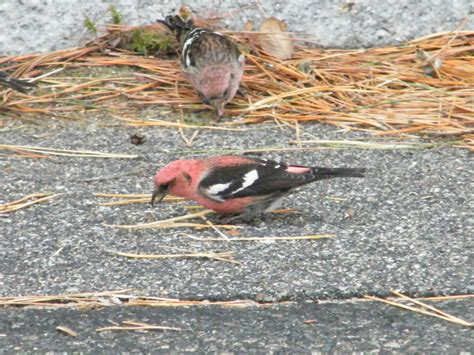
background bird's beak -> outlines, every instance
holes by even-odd
[[[159,199],[158,200],[157,203],[161,202],[166,195],[167,193],[166,189],[161,186],[155,189],[152,195],[151,201],[151,205],[154,206],[155,200]]]
[[[224,113],[224,102],[222,101],[215,101],[213,104],[214,107],[216,111],[216,115],[215,120],[218,121],[223,117]]]

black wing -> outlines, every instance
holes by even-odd
[[[235,43],[228,37],[219,33],[205,29],[199,28],[194,28],[185,35],[181,42],[181,61],[184,69],[192,70],[194,68],[199,68],[206,65],[213,64],[225,63],[229,61],[229,58],[233,60],[241,57],[241,52]]]
[[[191,18],[186,20],[177,15],[175,16],[167,16],[165,20],[157,20],[165,25],[175,33],[180,44],[181,62],[183,69],[187,72],[191,72],[200,67],[211,64],[225,63],[230,55],[232,60],[235,59],[242,63],[244,58],[236,44],[228,37],[219,33],[203,28],[195,27]]]
[[[292,173],[287,171],[288,165],[271,161],[255,159],[253,163],[244,164],[232,166],[219,167],[215,169],[200,182],[199,187],[200,192],[210,199],[218,201],[223,201],[234,198],[253,196],[261,196],[285,193],[296,187],[310,182],[315,180],[315,176],[311,170],[306,173]]]

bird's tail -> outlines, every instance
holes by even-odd
[[[183,34],[188,32],[195,28],[193,21],[191,18],[185,20],[181,16],[177,15],[173,16],[170,15],[165,18],[165,20],[157,20],[157,22],[161,23],[167,26],[170,30],[174,32],[179,40]]]
[[[35,86],[35,84],[30,82],[13,78],[9,77],[5,72],[0,72],[0,85],[16,90],[23,93],[27,93],[29,89],[30,88],[34,86]]]
[[[363,177],[366,170],[365,168],[331,168],[313,167],[312,172],[315,177],[315,181],[324,179],[340,177],[359,177],[359,178]]]

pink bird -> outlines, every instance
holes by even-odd
[[[29,88],[35,86],[35,84],[27,81],[18,79],[12,78],[7,75],[7,73],[0,71],[0,85],[2,85],[15,90],[23,93],[27,93]]]
[[[210,105],[217,111],[216,120],[220,119],[224,112],[224,105],[232,99],[237,91],[243,74],[244,56],[233,40],[223,34],[206,29],[195,27],[191,19],[185,21],[179,16],[167,16],[165,20],[158,20],[175,32],[180,44],[181,67],[186,77],[197,92],[203,103]]]
[[[221,214],[239,214],[243,219],[248,221],[264,213],[278,208],[283,197],[298,187],[315,181],[337,177],[362,177],[366,169],[356,168],[328,168],[294,165],[290,165],[269,160],[237,156],[219,156],[206,159],[184,160],[173,161],[157,172],[154,179],[155,189],[151,199],[152,206],[155,200],[161,201],[168,194],[193,200],[205,207],[213,210]]]

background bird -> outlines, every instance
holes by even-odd
[[[34,86],[35,86],[35,84],[27,81],[18,79],[12,78],[7,75],[7,73],[0,71],[0,85],[2,85],[15,90],[23,93],[27,93],[30,88]]]
[[[152,196],[152,206],[155,200],[161,201],[168,194],[194,200],[203,206],[222,214],[238,214],[245,220],[249,220],[262,214],[278,208],[283,197],[298,187],[315,181],[338,177],[364,177],[365,168],[330,168],[290,165],[269,160],[238,156],[219,156],[206,159],[186,160],[173,161],[159,171],[154,178],[155,190]]]
[[[180,44],[180,52],[181,66],[186,77],[197,92],[203,103],[213,106],[216,111],[216,120],[220,119],[224,112],[224,105],[232,99],[238,89],[243,74],[244,56],[234,41],[225,35],[203,28],[195,27],[191,19],[185,20],[179,16],[167,16],[165,20],[158,20],[175,32]]]

